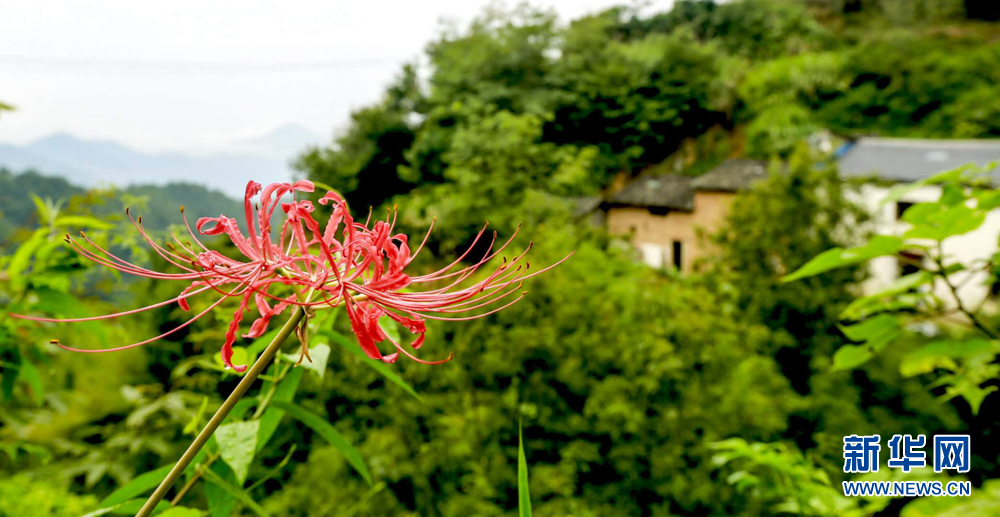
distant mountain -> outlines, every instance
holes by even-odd
[[[56,134],[21,146],[0,144],[0,166],[13,171],[32,169],[63,177],[80,186],[91,187],[108,184],[124,187],[139,184],[164,185],[173,182],[189,182],[219,190],[234,198],[241,198],[247,181],[252,179],[262,183],[291,180],[293,173],[290,164],[298,152],[318,142],[318,138],[307,130],[296,125],[286,125],[264,135],[234,142],[226,151],[199,156],[175,152],[149,154],[134,150],[111,140],[83,140],[68,134]]]

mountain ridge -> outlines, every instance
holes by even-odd
[[[298,152],[318,143],[319,139],[305,128],[292,124],[286,124],[262,135],[237,140],[227,147],[202,155],[196,155],[178,151],[166,151],[154,153],[141,152],[112,139],[83,139],[66,132],[57,132],[22,145],[0,144],[0,166],[13,171],[38,170],[46,174],[59,176],[83,187],[95,187],[110,184],[121,187],[146,184],[162,186],[172,182],[189,182],[217,190],[237,199],[241,197],[247,181],[252,179],[261,183],[289,181],[294,173],[291,163]]]

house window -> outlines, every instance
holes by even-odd
[[[901,220],[906,210],[913,206],[914,203],[910,202],[902,201],[898,201],[896,204],[896,219]]]
[[[672,259],[674,267],[678,270],[681,270],[682,266],[682,245],[681,241],[676,241],[676,240],[672,242]]]
[[[898,254],[897,259],[899,266],[900,277],[919,272],[924,258],[922,253],[914,251],[903,251]]]

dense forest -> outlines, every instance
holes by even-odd
[[[536,515],[882,515],[987,514],[1000,508],[1000,491],[984,488],[1000,475],[995,444],[973,448],[974,498],[850,498],[841,495],[844,435],[953,432],[987,436],[997,423],[995,375],[974,405],[966,395],[943,397],[939,370],[901,370],[907,353],[924,341],[919,333],[901,329],[876,358],[852,368],[833,368],[834,353],[851,339],[837,326],[866,272],[856,265],[785,283],[781,279],[830,247],[860,245],[867,237],[864,218],[817,140],[837,142],[864,135],[947,138],[1000,138],[1000,15],[993,2],[969,0],[744,0],[723,3],[679,0],[669,12],[651,13],[622,6],[562,24],[552,12],[528,6],[489,9],[467,27],[448,29],[427,46],[423,61],[404,67],[378,102],[355,111],[328,146],[305,150],[296,162],[302,176],[342,191],[358,219],[398,206],[400,226],[419,236],[437,219],[420,265],[447,264],[470,246],[485,221],[505,239],[519,229],[517,253],[532,243],[531,266],[552,264],[572,251],[572,258],[526,285],[526,297],[506,310],[473,322],[428,322],[427,355],[455,357],[436,367],[403,361],[387,366],[360,356],[346,317],[322,322],[310,343],[330,352],[318,368],[272,369],[262,390],[322,416],[363,457],[364,469],[318,430],[283,413],[257,411],[244,422],[272,428],[253,444],[250,465],[208,461],[173,502],[212,515],[502,515],[518,511],[518,424],[530,474],[530,497]],[[0,315],[0,515],[78,515],[144,494],[121,491],[150,471],[170,465],[239,379],[215,361],[231,311],[210,315],[163,341],[115,354],[69,354],[47,343],[54,338],[80,346],[131,342],[183,322],[180,308],[165,306],[136,317],[74,326],[32,324]],[[113,276],[81,261],[57,239],[62,232],[99,222],[94,241],[161,267],[123,218],[108,219],[108,193],[84,193],[56,180],[4,173],[0,300],[9,311],[88,316],[176,297],[163,281],[118,284]],[[724,230],[711,237],[719,251],[697,274],[681,275],[640,265],[626,244],[576,216],[574,199],[603,195],[609,185],[654,170],[696,175],[733,156],[783,160],[788,166],[737,199]],[[171,221],[180,203],[238,216],[240,204],[186,186],[160,191],[129,189],[127,196],[147,196],[143,209]],[[86,218],[58,223],[45,212],[57,197],[68,199],[61,213]],[[50,181],[36,207],[24,182],[36,187]],[[244,339],[249,354],[263,345]]]

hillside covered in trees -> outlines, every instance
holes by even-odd
[[[170,225],[182,223],[178,209],[184,205],[193,217],[210,216],[216,212],[237,213],[241,208],[240,203],[220,193],[195,184],[175,183],[163,186],[153,185],[137,185],[118,190],[88,193],[86,189],[75,185],[63,178],[47,175],[34,170],[16,173],[0,168],[0,248],[4,248],[7,244],[18,240],[17,229],[24,231],[40,223],[36,201],[49,201],[72,212],[82,210],[104,217],[115,219],[124,219],[123,208],[132,207],[144,214],[146,226],[155,230],[166,230]]]
[[[419,189],[447,192],[466,185],[520,195],[528,188],[563,196],[597,192],[621,171],[633,174],[675,156],[681,166],[703,171],[726,156],[787,157],[797,143],[823,130],[844,138],[867,135],[939,138],[990,138],[1000,136],[997,108],[1000,31],[997,24],[979,19],[998,16],[989,2],[949,0],[793,1],[748,0],[732,2],[678,1],[669,12],[640,14],[623,6],[560,25],[551,13],[530,8],[489,11],[466,29],[446,33],[427,47],[429,79],[421,84],[416,69],[405,67],[379,103],[357,110],[332,146],[303,155],[298,167],[312,177],[338,186],[359,206],[378,205],[395,195]]]

